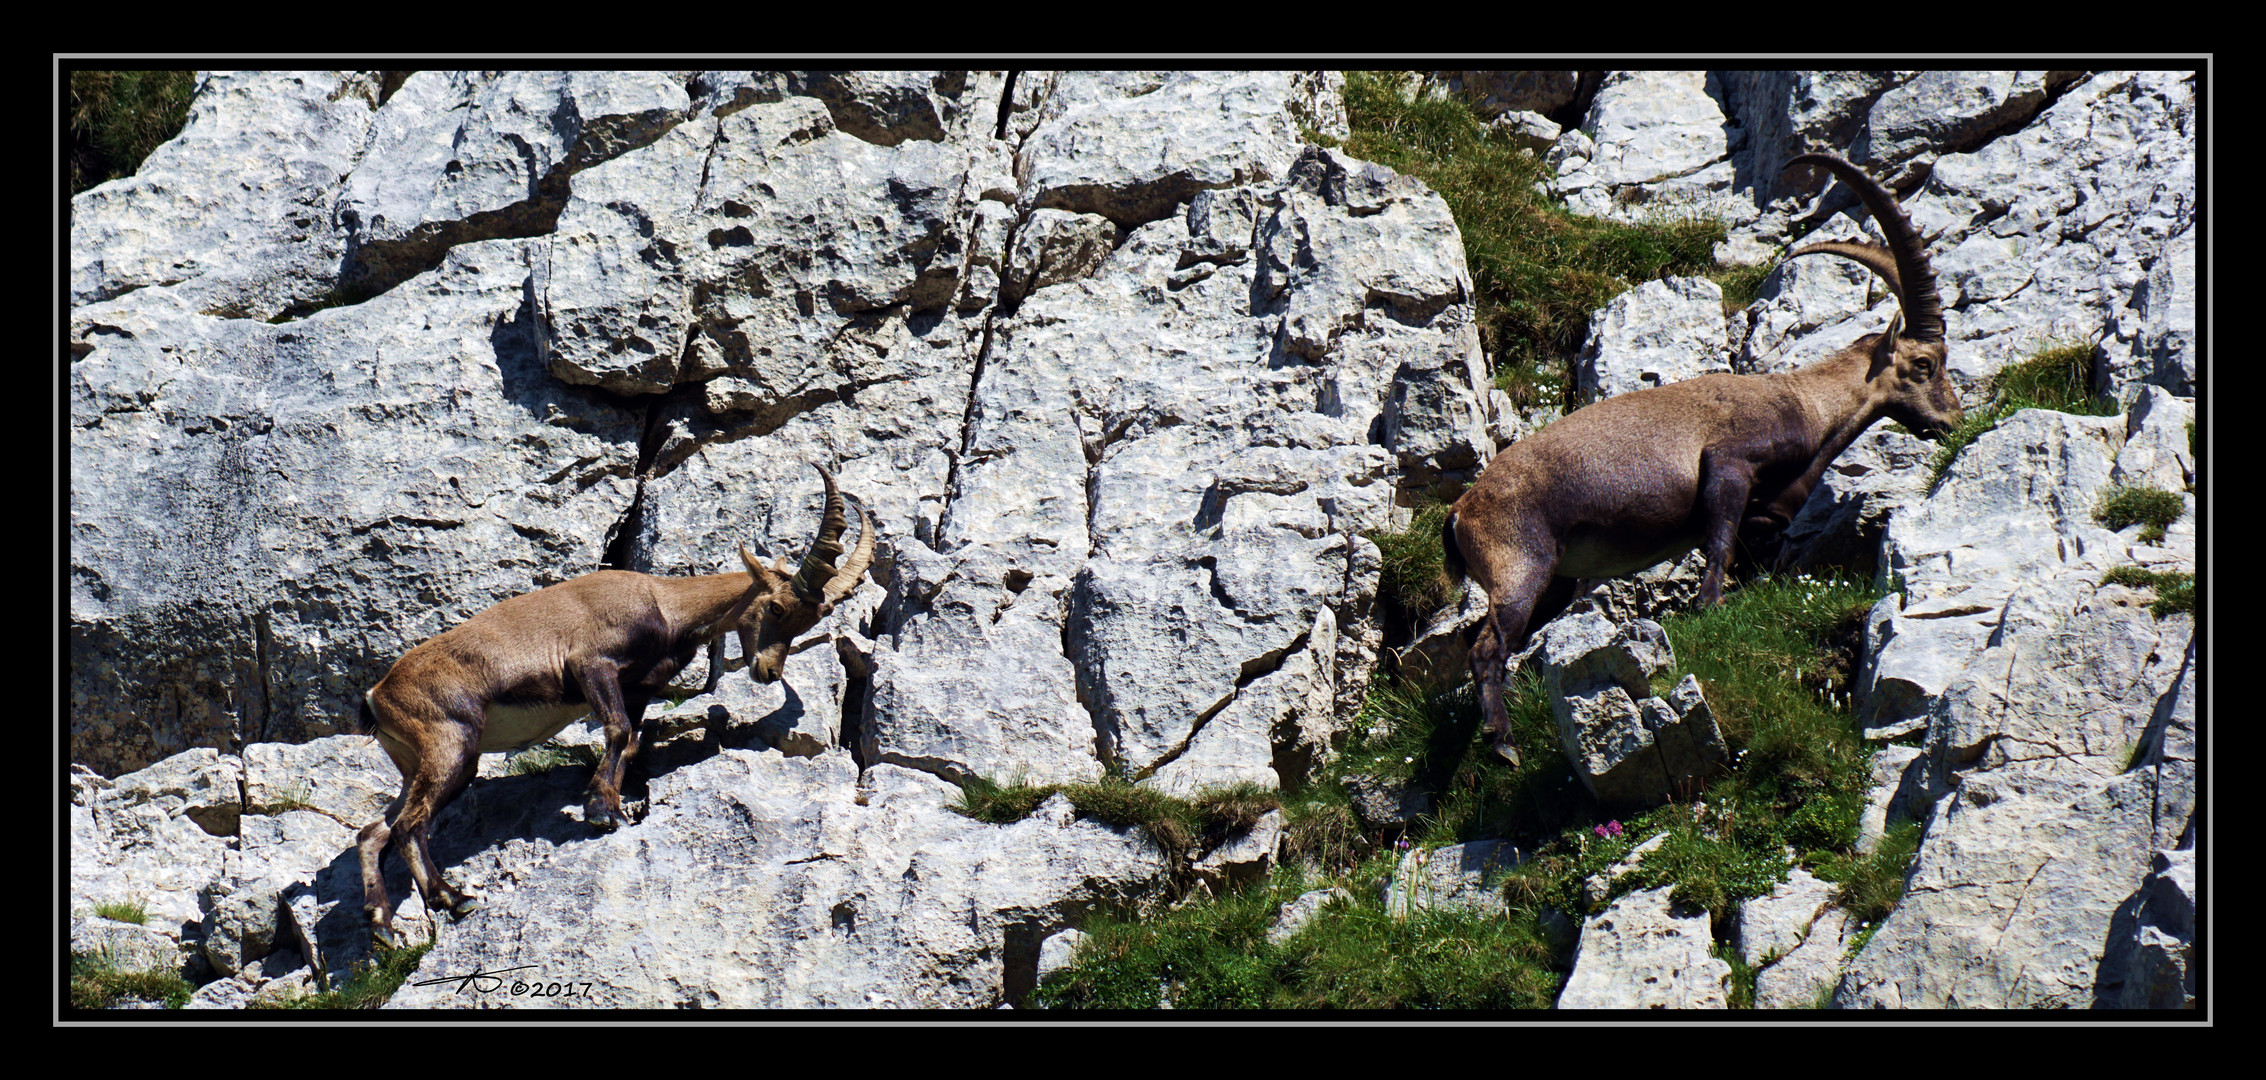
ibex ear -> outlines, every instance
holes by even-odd
[[[1869,375],[1877,375],[1885,366],[1893,363],[1897,343],[1902,327],[1902,315],[1899,313],[1891,316],[1891,321],[1874,346],[1871,358]]]
[[[742,544],[739,549],[739,553],[748,571],[755,580],[767,588],[771,586],[771,582],[766,575],[766,569],[749,550],[746,545]]]

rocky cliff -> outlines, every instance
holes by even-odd
[[[1120,774],[1176,795],[1236,782],[1295,788],[1331,755],[1385,655],[1373,530],[1403,524],[1416,493],[1466,483],[1525,422],[1489,384],[1457,222],[1424,184],[1311,141],[1346,133],[1336,73],[1007,72],[205,73],[187,128],[131,176],[72,201],[69,729],[73,906],[136,891],[224,1007],[269,981],[344,970],[367,955],[352,837],[398,789],[390,762],[349,728],[358,697],[407,648],[504,598],[607,566],[676,575],[736,569],[738,545],[799,557],[820,512],[814,461],[870,510],[880,541],[873,577],[790,655],[785,681],[653,706],[642,821],[603,837],[580,825],[575,770],[513,774],[496,760],[443,820],[437,857],[488,909],[440,932],[427,972],[537,967],[576,995],[539,1003],[698,1007],[999,1005],[1032,986],[1043,943],[1098,905],[1162,893],[1187,877],[1136,834],[1081,817],[1059,798],[1010,826],[944,811],[963,779],[1075,781]],[[1609,73],[1555,80],[1516,102],[1568,205],[1602,215],[1699,208],[1732,226],[1720,257],[1760,259],[1800,229],[1861,236],[1828,189],[1795,187],[1778,165],[1805,150],[1842,151],[1895,184],[1938,255],[1955,374],[1971,389],[2048,338],[2093,341],[2096,383],[2134,406],[2126,417],[2023,413],[1971,446],[1932,490],[1888,432],[1817,493],[1805,521],[1901,584],[1872,619],[1861,713],[1926,739],[1887,750],[1898,806],[1930,821],[1908,899],[1838,985],[1843,1005],[2116,1004],[2185,971],[2173,876],[2193,859],[2194,621],[2153,618],[2103,572],[2123,563],[2194,569],[2194,502],[2161,545],[2095,524],[2087,509],[2111,482],[2186,487],[2195,469],[2195,87],[2182,73]],[[1811,261],[1775,275],[1757,305],[1726,318],[1699,280],[1646,285],[1597,320],[1583,382],[1599,394],[1712,370],[1776,371],[1885,326],[1896,304],[1857,269]],[[395,995],[403,1007],[527,1003],[437,983]],[[135,934],[80,914],[73,941]],[[424,925],[413,887],[394,864],[405,924]],[[1251,842],[1212,855],[1263,865]]]

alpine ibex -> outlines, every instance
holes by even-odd
[[[363,698],[360,729],[375,736],[405,777],[401,793],[382,818],[360,831],[358,845],[367,912],[375,939],[391,945],[393,906],[381,877],[383,851],[397,844],[428,909],[461,918],[479,905],[442,878],[429,852],[429,824],[471,781],[481,752],[512,750],[549,738],[586,713],[595,713],[605,725],[605,752],[590,785],[584,821],[608,832],[624,820],[619,790],[645,708],[700,649],[736,629],[753,680],[765,684],[779,679],[789,645],[857,587],[874,557],[875,528],[860,506],[861,540],[846,564],[835,568],[846,526],[844,501],[830,472],[815,465],[824,480],[825,506],[815,541],[800,567],[790,574],[784,555],[768,568],[741,545],[746,571],[675,579],[606,569],[500,602],[408,651]]]
[[[1502,699],[1506,659],[1522,646],[1528,629],[1560,611],[1571,599],[1573,579],[1625,575],[1704,546],[1707,562],[1700,602],[1718,604],[1736,529],[1784,529],[1832,461],[1873,422],[1884,415],[1923,436],[1948,432],[1963,419],[1957,393],[1946,373],[1945,322],[1923,242],[1891,193],[1847,161],[1824,154],[1804,154],[1788,163],[1824,165],[1860,195],[1889,244],[1822,242],[1792,250],[1786,258],[1826,252],[1856,261],[1886,279],[1902,307],[1885,332],[1862,337],[1832,356],[1792,372],[1758,376],[1712,374],[1598,401],[1515,443],[1494,460],[1452,508],[1442,531],[1449,574],[1458,581],[1468,573],[1487,591],[1488,609],[1469,656],[1494,749],[1515,764],[1519,759]]]

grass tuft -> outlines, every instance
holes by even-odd
[[[2157,596],[2150,606],[2151,615],[2157,619],[2176,613],[2194,614],[2195,588],[2194,574],[2187,572],[2164,572],[2150,571],[2137,566],[2128,565],[2113,568],[2102,576],[2104,584],[2116,584],[2155,590]]]
[[[115,958],[106,950],[73,951],[70,963],[69,1003],[77,1009],[112,1009],[127,999],[161,1003],[168,1009],[179,1009],[186,1005],[194,989],[175,971],[128,971],[120,968]]]
[[[1930,489],[1939,482],[1961,450],[2006,417],[2023,409],[2038,408],[2080,415],[2115,415],[2119,409],[2116,400],[2091,393],[2089,382],[2093,346],[2083,339],[2065,339],[2047,344],[2027,358],[1999,370],[1988,384],[1992,404],[1968,412],[1960,426],[1939,440],[1938,449],[1930,465]]]
[[[2050,343],[2023,360],[2001,369],[1993,378],[1993,390],[2006,393],[2010,399],[2027,403],[2022,407],[2036,407],[2083,415],[2114,415],[2118,409],[2116,401],[2092,393],[2089,384],[2094,345],[2085,340],[2063,340]]]
[[[1450,580],[1446,574],[1442,527],[1451,508],[1447,503],[1429,502],[1417,508],[1408,527],[1400,532],[1374,530],[1363,533],[1380,548],[1383,565],[1379,583],[1379,598],[1403,610],[1412,627],[1419,626],[1435,612],[1462,599],[1462,588]]]
[[[70,74],[68,128],[70,142],[68,151],[70,194],[74,195],[112,179],[133,175],[152,150],[179,133],[184,128],[195,87],[194,71],[74,71]]]
[[[1766,261],[1758,264],[1719,266],[1707,275],[1723,289],[1723,309],[1726,316],[1736,313],[1752,305],[1760,298],[1761,287],[1775,268],[1775,262]]]
[[[2138,523],[2145,525],[2138,535],[2141,542],[2156,543],[2164,537],[2166,528],[2185,512],[2184,501],[2179,494],[2152,487],[2136,486],[2112,488],[2102,496],[2094,511],[2094,520],[2113,531]]]
[[[1852,917],[1877,926],[1901,900],[1912,860],[1922,839],[1922,824],[1916,820],[1899,818],[1890,823],[1872,853],[1852,854],[1822,861],[1812,872],[1821,879],[1842,884],[1838,900]],[[1851,949],[1852,956],[1861,944]]]
[[[1730,1009],[1754,1009],[1755,984],[1758,971],[1747,963],[1741,950],[1731,944],[1720,944],[1713,949],[1712,954],[1729,965],[1732,970],[1728,981],[1727,1004]]]
[[[569,766],[581,766],[595,768],[600,762],[600,755],[596,749],[587,745],[561,743],[555,740],[548,740],[512,755],[507,764],[507,773],[513,776],[538,774]]]
[[[296,810],[312,810],[317,808],[312,799],[311,787],[302,781],[294,783],[272,796],[261,811],[268,814],[279,814]]]
[[[376,947],[375,962],[362,962],[344,985],[336,989],[313,994],[293,993],[254,999],[248,1007],[258,1009],[315,1010],[375,1009],[383,1005],[403,984],[434,945],[431,941],[422,944],[398,948]]]
[[[1177,798],[1115,777],[1098,783],[1028,785],[1019,783],[1007,785],[979,777],[962,782],[960,797],[945,808],[986,823],[1005,824],[1023,819],[1058,792],[1068,799],[1078,814],[1117,827],[1138,827],[1176,867],[1200,842],[1251,826],[1261,816],[1283,805],[1279,793],[1248,783],[1200,792],[1190,799]]]
[[[1419,179],[1441,195],[1454,215],[1474,282],[1476,315],[1484,349],[1495,365],[1496,381],[1523,412],[1539,406],[1572,407],[1565,361],[1585,343],[1590,314],[1633,285],[1664,276],[1704,274],[1713,267],[1713,247],[1727,236],[1724,224],[1714,219],[1667,217],[1635,225],[1571,214],[1535,189],[1550,174],[1544,160],[1498,129],[1489,129],[1464,102],[1450,97],[1411,94],[1407,72],[1348,72],[1345,98],[1352,134],[1343,142],[1347,153]]]
[[[145,926],[147,918],[147,909],[146,902],[139,900],[131,901],[102,901],[94,904],[92,910],[95,915],[115,921]]]
[[[1275,880],[1136,920],[1096,920],[1069,966],[1048,976],[1027,1003],[1034,1008],[1154,1009],[1343,1008],[1400,1009],[1537,1009],[1551,1006],[1560,978],[1535,959],[1549,952],[1534,919],[1424,910],[1403,919],[1388,915],[1378,905],[1357,903],[1329,907],[1308,927],[1278,945],[1265,940],[1276,910],[1310,884],[1292,873]]]

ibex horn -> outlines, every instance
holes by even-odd
[[[796,596],[805,602],[816,603],[822,599],[824,588],[836,575],[834,560],[844,553],[839,541],[846,526],[843,500],[833,475],[823,467],[812,464],[822,477],[826,495],[820,526],[811,548],[791,582]]]
[[[860,504],[852,502],[858,516],[862,539],[846,564],[823,588],[825,602],[835,605],[857,588],[872,561],[875,548],[875,530],[873,521]]]
[[[1825,167],[1857,193],[1889,242],[1886,251],[1873,245],[1847,245],[1836,242],[1811,245],[1790,253],[1788,258],[1818,252],[1834,253],[1858,261],[1882,274],[1896,290],[1906,320],[1905,338],[1923,341],[1942,341],[1946,332],[1934,273],[1919,235],[1892,193],[1869,175],[1843,159],[1831,155],[1812,153],[1791,158],[1787,166],[1810,164]],[[1894,272],[1883,267],[1883,255],[1894,260]]]

